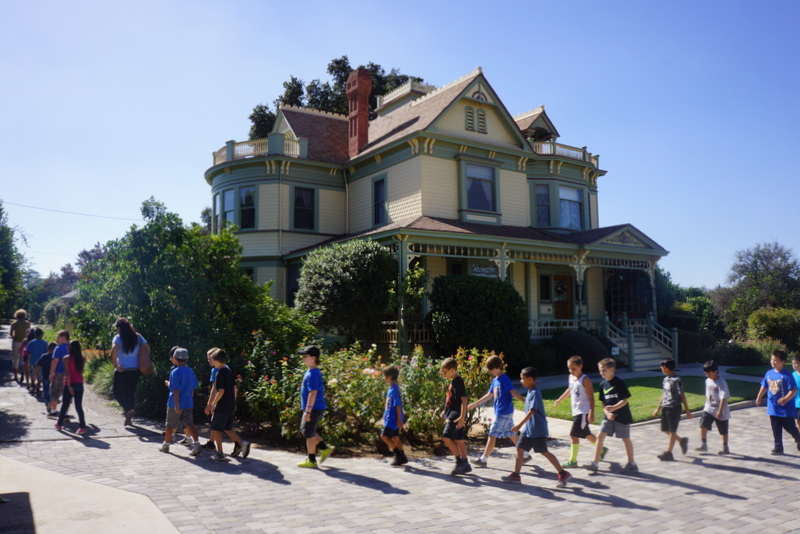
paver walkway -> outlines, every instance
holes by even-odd
[[[170,454],[159,453],[160,429],[137,419],[137,428],[122,428],[120,416],[95,396],[87,398],[87,420],[93,430],[86,438],[56,432],[37,401],[5,376],[0,387],[0,456],[25,466],[68,475],[75,480],[146,496],[179,532],[560,532],[742,532],[776,533],[800,530],[800,521],[794,504],[800,485],[800,455],[788,440],[786,456],[770,456],[771,432],[763,406],[734,410],[731,422],[731,456],[693,452],[698,440],[697,419],[682,422],[681,432],[690,438],[690,453],[683,457],[678,451],[675,462],[663,463],[655,458],[667,441],[656,423],[635,426],[631,432],[641,473],[629,476],[618,473],[625,457],[621,441],[609,437],[610,453],[596,476],[575,468],[568,488],[556,489],[556,477],[548,462],[538,455],[523,471],[523,485],[506,485],[499,480],[513,464],[511,447],[497,450],[488,467],[459,478],[448,475],[453,462],[441,458],[413,459],[406,468],[396,469],[379,460],[331,458],[318,471],[296,468],[300,455],[254,447],[248,459],[219,464],[209,461],[207,453],[195,460],[186,448],[174,445]],[[101,502],[86,502],[87,530],[91,530],[91,516],[112,518],[119,512]],[[36,492],[28,479],[0,480],[0,492]],[[558,424],[552,451],[564,462],[570,449],[567,435]],[[709,437],[709,450],[717,451],[720,437],[712,432]],[[9,520],[0,504],[0,532]],[[580,461],[588,460],[589,446],[582,447]],[[82,491],[77,485],[62,491]]]

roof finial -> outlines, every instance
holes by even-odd
[[[482,68],[479,64],[479,67],[478,65],[476,69],[478,72],[482,72]]]

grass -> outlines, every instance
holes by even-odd
[[[640,422],[654,419],[653,413],[661,397],[663,377],[645,377],[625,380],[631,395],[630,407],[634,422]],[[705,377],[687,376],[682,376],[686,397],[691,411],[701,410],[705,403]],[[565,386],[560,388],[554,388],[542,390],[547,416],[567,420],[572,420],[570,401],[566,398],[556,409],[553,402],[566,390],[566,378]],[[728,380],[727,383],[731,394],[730,403],[746,400],[755,399],[759,388],[757,383],[737,380]],[[593,384],[596,402],[596,423],[602,421],[602,407],[598,399],[599,382]],[[515,399],[515,409],[524,410],[524,405]]]
[[[771,369],[771,365],[764,364],[760,365],[741,367],[737,367],[728,369],[727,372],[733,374],[737,374],[742,375],[763,377],[768,370]]]

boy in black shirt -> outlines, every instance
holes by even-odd
[[[465,425],[468,402],[464,380],[458,375],[457,362],[454,358],[450,357],[441,362],[440,374],[452,382],[448,386],[445,408],[440,416],[446,421],[442,436],[443,441],[450,451],[456,457],[456,464],[451,474],[455,475],[466,474],[472,470],[467,458],[466,437],[466,429]]]
[[[216,393],[210,403],[212,412],[211,425],[211,437],[216,445],[216,452],[210,458],[215,461],[228,461],[222,450],[222,431],[226,433],[230,439],[236,443],[235,449],[240,449],[243,459],[248,457],[250,449],[250,443],[242,440],[232,428],[236,404],[235,393],[235,384],[232,372],[226,365],[227,355],[224,350],[219,350],[213,356],[213,364],[218,370],[214,384]]]

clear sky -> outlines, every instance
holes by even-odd
[[[11,223],[27,233],[27,245],[19,244],[34,269],[45,275],[74,260],[80,250],[120,237],[139,219],[141,202],[152,195],[187,222],[196,221],[211,197],[203,175],[226,140],[246,140],[253,106],[274,101],[288,77],[325,80],[328,61],[346,54],[353,66],[374,62],[441,86],[480,66],[512,116],[544,104],[565,145],[587,146],[608,173],[599,180],[601,226],[631,223],[671,252],[661,263],[678,285],[714,287],[724,283],[736,251],[774,240],[800,254],[797,217],[800,140],[800,2],[724,0],[655,2],[594,0],[396,3],[361,1],[280,2],[248,0],[30,1],[0,0],[0,194]],[[55,210],[100,216],[72,215]]]

